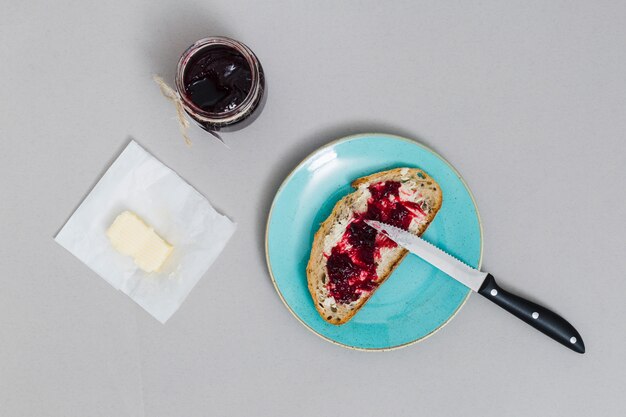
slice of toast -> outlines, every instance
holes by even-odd
[[[317,310],[325,321],[339,326],[349,321],[369,299],[375,291],[390,275],[408,253],[406,249],[397,246],[386,237],[367,226],[363,226],[363,219],[380,220],[395,224],[417,235],[421,235],[432,221],[442,204],[442,193],[438,184],[424,171],[413,168],[398,168],[373,174],[354,180],[351,186],[357,190],[337,202],[330,216],[323,222],[315,235],[307,268],[308,287]],[[369,238],[365,243],[355,237],[357,228]]]

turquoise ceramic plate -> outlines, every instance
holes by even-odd
[[[269,270],[277,291],[287,307],[308,329],[331,342],[351,348],[367,350],[386,350],[414,343],[432,334],[448,322],[466,301],[470,290],[414,255],[408,256],[351,321],[341,326],[332,325],[324,321],[317,313],[307,287],[306,268],[314,235],[322,221],[326,219],[337,201],[352,191],[350,184],[354,179],[380,171],[403,166],[422,168],[439,183],[443,193],[442,207],[423,237],[472,266],[480,267],[482,252],[482,233],[479,215],[470,191],[456,170],[438,154],[417,142],[386,134],[362,134],[341,139],[320,148],[301,162],[286,179],[276,194],[269,216],[266,235],[266,253]]]

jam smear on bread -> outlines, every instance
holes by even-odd
[[[385,181],[372,184],[368,187],[370,194],[365,211],[356,214],[347,227],[341,239],[332,249],[327,258],[328,286],[329,293],[337,303],[347,304],[358,300],[361,294],[371,292],[378,287],[377,262],[380,258],[381,250],[385,248],[393,248],[398,245],[387,237],[366,224],[363,220],[374,220],[390,224],[403,229],[407,231],[413,219],[426,216],[419,203],[408,201],[403,201],[402,196],[401,183],[397,181]]]

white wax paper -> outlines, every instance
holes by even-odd
[[[165,323],[179,307],[202,276],[219,255],[236,228],[236,224],[217,212],[205,198],[172,170],[164,165],[132,140],[111,166],[56,236],[55,240],[79,259],[115,288],[125,293],[159,321]],[[135,265],[131,257],[122,255],[114,250],[105,233],[116,217],[125,210],[133,211],[167,241],[174,246],[174,250],[159,272],[145,273]]]

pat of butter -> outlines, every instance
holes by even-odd
[[[129,211],[125,211],[117,217],[109,228],[106,233],[113,246],[119,253],[133,257],[135,264],[145,272],[149,272],[158,271],[166,260],[173,250],[173,246],[168,243],[157,234],[152,228],[145,224],[143,220],[133,213]]]

